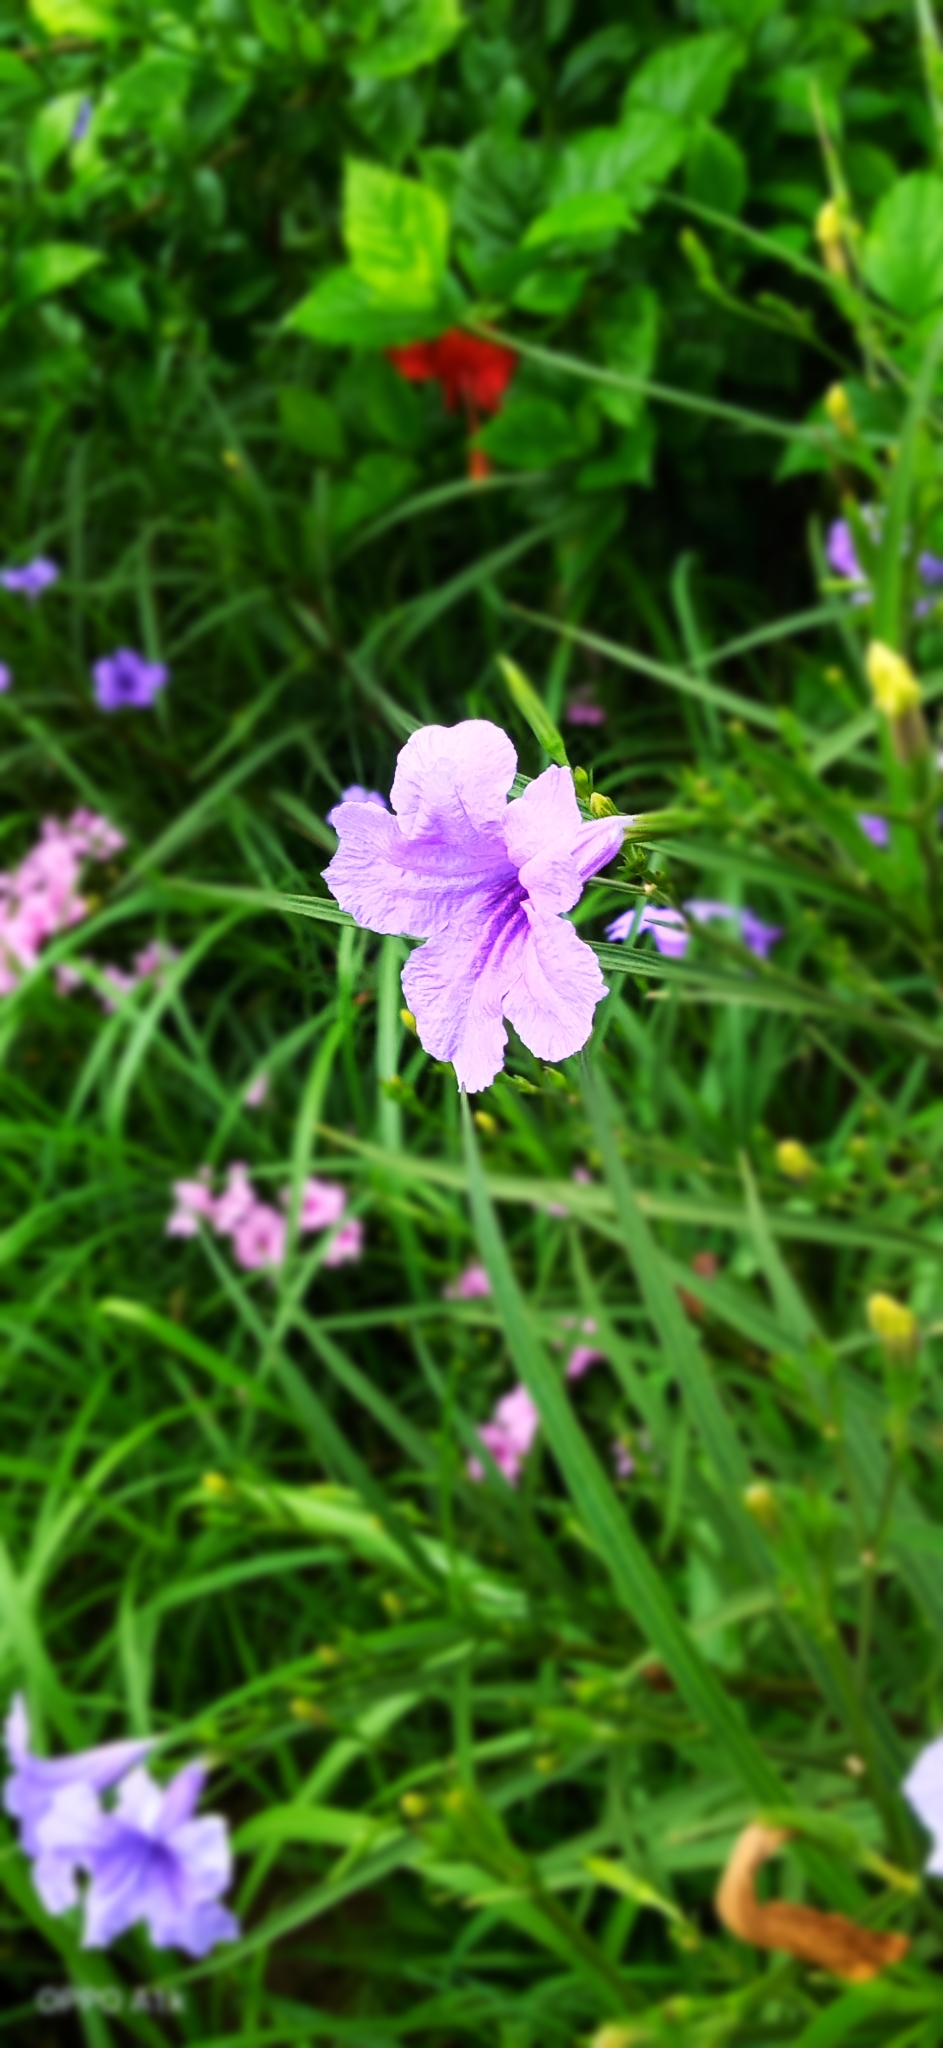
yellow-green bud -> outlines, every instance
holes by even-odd
[[[840,384],[833,384],[826,393],[824,401],[825,413],[832,424],[840,433],[853,438],[857,432],[855,419],[844,387]]]
[[[416,1033],[417,1029],[416,1017],[408,1008],[402,1007],[399,1013],[402,1024],[412,1033]]]
[[[599,792],[594,792],[589,800],[589,808],[592,816],[597,819],[617,815],[617,807],[612,800]]]
[[[781,1172],[790,1178],[799,1181],[809,1178],[815,1172],[815,1162],[804,1146],[798,1140],[786,1139],[777,1143],[775,1155],[777,1164]]]
[[[899,1363],[912,1363],[919,1346],[920,1336],[918,1320],[911,1309],[888,1294],[877,1292],[869,1297],[866,1306],[867,1320],[872,1331],[879,1340],[888,1358]]]
[[[766,1482],[755,1482],[745,1488],[742,1495],[743,1503],[747,1511],[762,1529],[768,1533],[772,1532],[778,1522],[778,1509],[774,1489]]]
[[[843,231],[841,213],[838,203],[833,198],[822,205],[816,217],[815,231],[826,267],[832,275],[844,278],[848,277],[848,265],[843,242]]]
[[[204,1491],[217,1496],[221,1496],[231,1492],[230,1482],[222,1475],[216,1472],[211,1471],[205,1473],[202,1477],[201,1484]]]
[[[880,641],[872,641],[868,647],[865,666],[876,708],[891,721],[897,721],[921,705],[921,692],[919,683],[907,661],[893,650]]]
[[[475,1111],[474,1116],[474,1121],[478,1129],[486,1136],[495,1136],[499,1132],[500,1126],[496,1118],[486,1111]]]
[[[429,1802],[423,1795],[417,1792],[409,1792],[400,1797],[400,1809],[406,1819],[412,1821],[418,1821],[425,1817],[429,1810]]]

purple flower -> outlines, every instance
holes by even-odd
[[[89,96],[85,96],[80,104],[72,130],[71,139],[74,143],[81,142],[88,132],[93,114],[93,102]]]
[[[60,570],[57,564],[49,558],[39,557],[20,567],[11,567],[0,572],[0,585],[8,591],[26,596],[30,602],[34,602],[48,586],[57,581],[60,575]]]
[[[488,1086],[503,1064],[505,1015],[537,1056],[554,1062],[579,1050],[589,1037],[596,1005],[607,992],[595,955],[560,914],[576,905],[585,882],[620,851],[624,830],[618,817],[583,823],[569,771],[551,765],[509,806],[507,796],[518,762],[511,739],[488,720],[469,720],[451,728],[433,725],[412,735],[399,755],[391,796],[395,817],[370,804],[340,804],[333,817],[341,844],[324,877],[338,902],[369,930],[426,939],[405,964],[402,987],[422,1044],[435,1058],[453,1061],[459,1084],[471,1092]]]
[[[613,1467],[616,1477],[620,1479],[629,1479],[635,1471],[635,1460],[623,1439],[615,1438],[612,1444],[612,1453]]]
[[[924,552],[919,555],[917,565],[919,574],[923,582],[931,587],[939,586],[943,581],[943,558],[936,556],[930,552]]]
[[[564,715],[567,723],[574,726],[600,726],[606,722],[606,712],[595,700],[592,684],[588,683],[580,686],[572,692],[567,702]]]
[[[606,1362],[606,1354],[601,1350],[588,1345],[578,1344],[572,1351],[565,1370],[566,1379],[573,1380],[579,1379],[597,1363]]]
[[[126,708],[149,708],[168,680],[169,671],[163,664],[149,662],[134,650],[122,648],[96,662],[92,669],[96,701],[102,710],[110,712]]]
[[[638,923],[637,935],[650,931],[657,949],[664,957],[679,959],[685,957],[690,937],[687,920],[702,923],[719,919],[731,921],[738,926],[741,940],[758,959],[767,959],[772,946],[782,935],[783,928],[769,925],[748,909],[741,910],[720,900],[691,899],[684,904],[684,913],[669,907],[662,908],[646,906]],[[619,915],[607,928],[607,937],[618,942],[629,937],[636,915],[635,909],[631,909]]]
[[[299,1218],[299,1230],[303,1232],[319,1231],[332,1227],[340,1218],[346,1205],[347,1191],[342,1185],[321,1180],[313,1176],[307,1179],[302,1190],[302,1197]]]
[[[13,678],[11,670],[6,664],[0,663],[0,694],[5,693],[11,686]]]
[[[856,813],[856,819],[863,833],[876,848],[886,849],[890,842],[890,827],[887,819],[878,814]]]
[[[523,1461],[530,1449],[539,1426],[539,1412],[525,1387],[519,1384],[498,1402],[491,1420],[477,1428],[479,1438],[510,1485],[516,1484]],[[470,1458],[467,1465],[468,1476],[476,1482],[485,1478],[485,1468],[478,1458]]]
[[[357,1261],[363,1254],[364,1226],[360,1218],[353,1217],[342,1223],[326,1247],[323,1257],[323,1266],[333,1268],[345,1263]]]
[[[238,1938],[239,1923],[218,1901],[232,1879],[232,1861],[226,1821],[217,1815],[193,1818],[206,1776],[205,1766],[195,1763],[185,1766],[164,1788],[157,1784],[144,1768],[134,1768],[121,1782],[114,1810],[104,1810],[89,1782],[74,1783],[57,1797],[39,1822],[40,1860],[54,1858],[59,1871],[68,1873],[67,1885],[59,1884],[54,1905],[44,1898],[49,1910],[61,1912],[78,1901],[77,1871],[85,1873],[83,1948],[107,1948],[128,1929],[143,1920],[156,1948],[177,1948],[199,1959],[217,1944]]]
[[[471,1263],[456,1278],[442,1289],[443,1298],[447,1300],[461,1301],[489,1297],[492,1292],[490,1278],[485,1267],[479,1263]]]
[[[253,1200],[252,1205],[232,1230],[234,1252],[238,1263],[247,1271],[279,1266],[284,1261],[287,1229],[285,1217],[270,1205]]]
[[[263,1070],[255,1076],[243,1092],[242,1101],[245,1107],[253,1109],[264,1106],[269,1094],[270,1082],[268,1074]]]
[[[847,520],[838,520],[829,527],[826,542],[826,559],[834,574],[856,586],[852,594],[852,601],[859,605],[870,601],[872,594],[870,582],[858,558],[851,526]],[[925,550],[917,557],[918,580],[931,591],[943,583],[943,559]],[[875,543],[881,539],[882,514],[879,509],[869,504],[861,507],[861,515]],[[917,598],[914,607],[915,616],[923,617],[934,608],[935,599],[925,594]]]
[[[143,1760],[153,1744],[145,1740],[115,1742],[57,1759],[40,1758],[31,1754],[29,1722],[24,1697],[20,1693],[13,1698],[5,1728],[5,1744],[11,1772],[4,1785],[3,1809],[20,1823],[20,1844],[25,1853],[34,1860],[34,1882],[49,1911],[63,1911],[63,1906],[49,1903],[60,1894],[67,1875],[56,1852],[42,1849],[39,1827],[60,1795],[69,1788],[82,1785],[96,1793],[112,1786]]]
[[[904,1795],[922,1823],[934,1839],[925,1869],[929,1875],[943,1875],[943,1737],[939,1737],[920,1753],[903,1783]]]
[[[368,804],[385,811],[389,809],[388,801],[380,792],[368,790],[360,785],[354,784],[343,790],[338,804],[327,813],[327,823],[334,826],[338,812],[342,804],[351,803]]]
[[[867,588],[867,579],[858,559],[851,527],[847,520],[839,520],[832,523],[828,531],[826,542],[826,560],[835,575]]]

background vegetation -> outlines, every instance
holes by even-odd
[[[50,1750],[146,1731],[215,1760],[211,1803],[234,1827],[244,1939],[194,1966],[133,1936],[102,1956],[42,1910],[8,1822],[0,1849],[0,2030],[23,2042],[456,2044],[927,2048],[940,2041],[939,1908],[901,1778],[941,1722],[941,973],[935,752],[901,758],[864,675],[871,636],[910,656],[931,728],[943,686],[943,639],[918,558],[943,546],[939,441],[943,294],[940,59],[930,7],[883,0],[632,1],[364,0],[317,9],[298,0],[8,0],[0,9],[2,559],[55,558],[63,575],[37,602],[1,590],[3,863],[13,870],[47,818],[92,805],[128,842],[87,881],[87,911],[2,998],[0,1690],[23,1689]],[[400,1019],[403,943],[354,930],[319,879],[335,840],[325,813],[351,780],[388,791],[398,747],[416,723],[490,716],[513,733],[527,775],[547,758],[502,680],[499,653],[526,671],[586,781],[642,823],[615,883],[593,886],[576,915],[611,980],[587,1057],[550,1071],[514,1042],[505,1075],[468,1109]],[[774,1878],[785,1895],[913,1936],[907,1962],[860,1988],[733,1940],[710,1904],[732,1842],[749,1819],[789,1809],[794,1838]],[[275,1275],[242,1272],[213,1236],[166,1237],[172,1181],[243,1158],[269,1197],[317,1172],[344,1182],[366,1231],[363,1260],[332,1270],[295,1234]],[[487,420],[400,376],[385,350],[460,326],[503,339],[518,355],[506,402]],[[763,964],[722,924],[697,929],[682,960],[602,940],[617,910],[711,897],[752,908],[785,934]],[[537,1399],[542,1425],[518,1487],[466,1476],[478,1426],[518,1379]],[[90,665],[121,644],[171,668],[153,710],[105,714],[93,699]],[[122,964],[156,939],[176,956],[103,1012],[100,984],[60,994],[63,963]],[[875,1290],[909,1304],[922,1329],[918,1356],[898,1357],[867,1326]],[[826,526],[846,517],[867,588],[850,591],[824,559]],[[587,1322],[606,1361],[565,1386],[565,1350]],[[470,1261],[486,1265],[492,1292],[467,1301],[443,1294]],[[886,818],[886,846],[864,835],[860,812]],[[569,725],[574,692],[605,722]]]

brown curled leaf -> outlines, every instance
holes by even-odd
[[[764,1903],[756,1897],[755,1878],[762,1865],[790,1838],[787,1832],[753,1824],[743,1831],[734,1847],[715,1897],[715,1906],[722,1923],[740,1939],[764,1949],[784,1952],[824,1969],[852,1983],[865,1983],[905,1956],[911,1944],[905,1935],[876,1933],[838,1914],[821,1912],[813,1908],[780,1901]]]

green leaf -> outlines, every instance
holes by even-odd
[[[390,78],[405,75],[434,62],[452,46],[466,26],[457,0],[413,0],[391,29],[376,40],[370,48],[348,60],[347,68],[355,77]]]
[[[330,400],[299,385],[284,385],[276,389],[282,435],[290,443],[318,461],[329,463],[342,461],[346,451],[345,437],[338,409]]]
[[[746,62],[746,46],[732,31],[721,30],[685,38],[656,51],[646,59],[630,83],[624,101],[624,111],[644,106],[653,107],[686,121],[710,120],[724,104],[733,75]]]
[[[185,134],[184,112],[194,74],[193,65],[187,60],[168,53],[154,52],[118,75],[110,86],[97,113],[96,134],[122,135],[141,128],[159,133],[162,140],[176,140]]]
[[[478,445],[495,460],[514,468],[541,468],[576,457],[581,453],[582,444],[572,416],[558,403],[547,398],[523,396],[510,402],[476,437]]]
[[[656,293],[647,285],[636,284],[612,297],[594,332],[607,369],[631,378],[647,378],[654,364],[658,336],[659,302]],[[616,390],[600,386],[596,393],[596,402],[604,415],[623,428],[632,428],[640,418],[644,401],[640,391]]]
[[[672,116],[654,109],[634,109],[618,127],[589,129],[565,147],[550,188],[551,207],[557,208],[572,197],[592,193],[619,194],[631,207],[639,208],[651,202],[651,187],[669,175],[685,152],[688,137],[681,123]]]
[[[120,329],[147,333],[150,325],[150,316],[146,300],[139,280],[131,274],[120,275],[92,273],[81,292],[82,303],[101,319]]]
[[[36,115],[30,127],[26,145],[27,164],[32,177],[38,182],[69,144],[85,96],[80,90],[60,95],[49,101]]]
[[[565,768],[569,766],[565,745],[557,727],[536,691],[521,670],[510,658],[499,655],[497,660],[510,696],[544,750],[553,762]]]
[[[457,293],[445,294],[438,304],[421,311],[392,305],[349,266],[328,273],[285,317],[285,327],[328,345],[374,350],[411,342],[439,334],[460,316],[461,306]]]
[[[685,186],[688,194],[700,204],[732,216],[739,215],[748,189],[748,171],[745,157],[736,142],[721,130],[705,122],[699,125],[685,165]]]
[[[629,210],[626,202],[618,193],[597,192],[572,195],[537,217],[526,233],[522,246],[526,249],[561,240],[575,240],[618,232],[628,224]]]
[[[118,34],[120,27],[119,8],[115,0],[30,0],[30,11],[42,29],[51,37],[75,36],[93,39],[103,39]]]
[[[418,311],[433,309],[441,301],[446,273],[450,222],[449,209],[437,191],[368,163],[350,159],[345,166],[343,214],[344,233],[356,276],[370,289],[379,304]]]
[[[903,177],[879,203],[861,254],[862,270],[867,282],[894,310],[908,319],[918,319],[943,298],[943,177],[928,170]]]
[[[406,456],[383,451],[374,451],[360,458],[352,477],[338,489],[335,504],[334,522],[337,532],[343,535],[367,519],[373,517],[406,495],[418,475],[417,466]]]
[[[47,242],[38,244],[21,255],[16,262],[16,295],[19,303],[29,303],[69,286],[93,267],[103,261],[102,252],[78,243]]]
[[[612,452],[585,464],[578,473],[577,486],[580,491],[590,492],[620,485],[636,484],[647,487],[651,484],[655,444],[655,429],[650,414],[642,414],[633,427],[622,433]]]
[[[282,0],[250,0],[251,13],[257,33],[264,42],[280,54],[286,54],[292,49],[293,33],[291,17]]]

